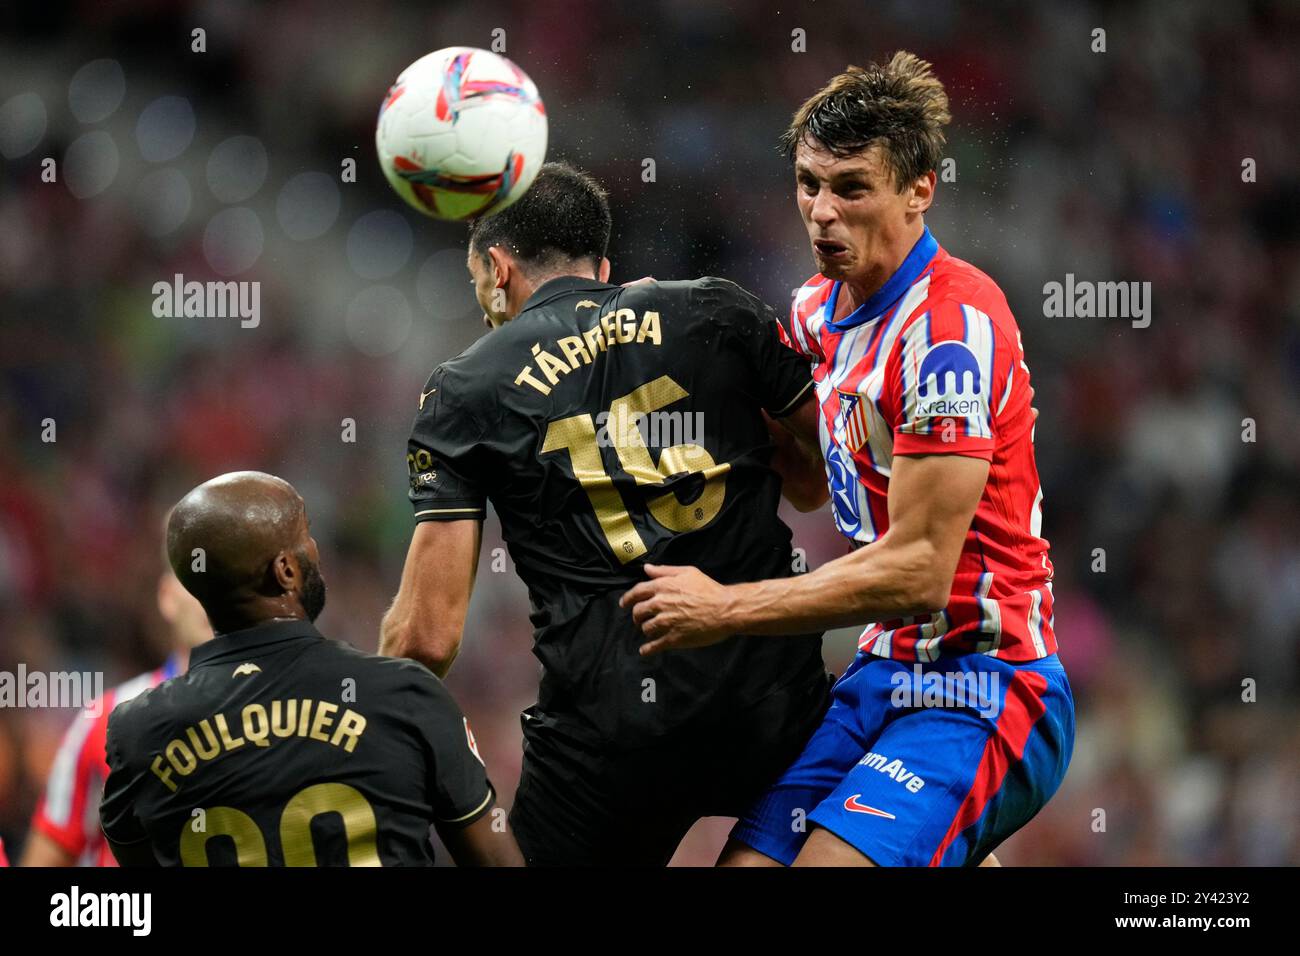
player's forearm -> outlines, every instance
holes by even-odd
[[[829,496],[823,461],[819,451],[813,446],[808,445],[781,425],[768,419],[768,427],[775,446],[770,467],[782,477],[782,494],[798,511],[805,512],[815,510],[827,501]]]
[[[800,576],[729,586],[726,611],[727,629],[736,634],[790,634],[863,624],[896,617],[933,613],[947,604],[953,570],[942,568],[934,548],[924,538],[908,542],[890,541],[888,534],[879,541]]]
[[[765,414],[765,419],[774,444],[772,467],[783,479],[783,495],[801,512],[813,511],[830,499],[824,463],[818,440],[818,422],[821,409],[810,388],[805,399],[793,412],[779,419],[773,419]]]
[[[422,628],[415,619],[403,613],[399,605],[395,604],[384,617],[381,623],[379,651],[382,655],[393,657],[406,657],[425,665],[440,678],[445,678],[460,649],[462,635],[450,633],[440,629]]]
[[[493,828],[494,815],[490,813],[466,827],[443,825],[437,827],[439,835],[450,852],[458,867],[525,867],[525,861],[512,833],[506,829],[497,830]]]

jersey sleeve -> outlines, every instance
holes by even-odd
[[[715,303],[701,302],[701,306],[715,310],[715,315],[731,331],[748,366],[759,402],[772,417],[779,418],[793,412],[813,387],[809,362],[788,347],[789,341],[774,310],[763,302],[737,285],[725,280],[712,280],[716,285],[705,286],[702,294],[707,297],[717,296]]]
[[[1007,382],[995,382],[995,372],[1001,364],[1005,379],[1007,362],[998,360],[995,328],[988,314],[954,301],[942,301],[914,321],[901,335],[886,372],[895,409],[893,453],[898,454],[954,454],[991,460],[995,444],[995,419],[992,396],[1005,393]]]
[[[32,820],[33,828],[46,835],[72,856],[80,856],[98,834],[90,829],[94,821],[101,789],[107,775],[104,751],[105,726],[109,715],[104,708],[82,710],[65,731],[56,755],[43,793]]]
[[[429,782],[434,815],[439,823],[467,826],[486,814],[493,804],[495,795],[468,722],[450,693],[436,676],[427,673],[419,684],[420,706],[413,710],[432,754]]]
[[[416,521],[482,519],[487,514],[482,440],[484,431],[467,398],[445,372],[445,367],[438,367],[421,393],[421,401],[408,444],[409,495]]]
[[[131,765],[122,743],[131,738],[131,732],[122,728],[123,721],[122,712],[128,704],[115,710],[108,720],[105,750],[109,772],[104,787],[103,799],[100,808],[100,824],[105,835],[113,842],[119,844],[132,844],[148,839],[148,835],[135,812],[135,792],[139,774]]]
[[[808,324],[809,320],[825,302],[828,293],[827,280],[823,279],[819,282],[812,280],[797,290],[791,305],[788,323],[789,329],[788,333],[782,328],[782,342],[807,361],[815,364],[824,361],[819,338],[809,330]]]

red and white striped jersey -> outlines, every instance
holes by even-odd
[[[945,654],[984,653],[1010,661],[1036,660],[1055,653],[1049,544],[1041,535],[1041,493],[1033,447],[1032,391],[1018,328],[1003,293],[988,275],[942,250],[927,229],[903,263],[879,291],[849,315],[833,322],[841,283],[817,274],[795,294],[787,344],[809,359],[822,412],[819,426],[837,528],[858,545],[873,542],[887,530],[889,478],[895,454],[958,454],[990,461],[988,481],[963,546],[947,608],[937,614],[882,621],[867,628],[858,646],[880,656],[909,661],[932,661]]]
[[[137,676],[106,692],[102,701],[92,701],[73,721],[65,733],[53,763],[45,790],[32,819],[32,828],[43,833],[76,858],[79,866],[117,866],[100,827],[99,809],[104,783],[109,773],[105,749],[106,728],[110,714],[116,706],[178,674],[177,660],[173,656],[160,668]]]

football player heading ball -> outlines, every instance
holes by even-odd
[[[707,646],[738,633],[771,635],[870,622],[855,660],[837,684],[827,718],[797,761],[741,819],[722,857],[731,864],[975,865],[1038,812],[1062,781],[1073,748],[1074,716],[1070,687],[1056,652],[1048,543],[1041,535],[1041,494],[1034,455],[1032,391],[1017,324],[1000,289],[985,273],[943,251],[925,224],[949,116],[947,93],[926,62],[901,51],[885,65],[848,69],[802,105],[783,138],[795,171],[797,202],[819,271],[794,298],[789,345],[811,365],[820,406],[820,431],[836,524],[857,550],[806,575],[755,583],[723,584],[698,567],[659,569],[623,597],[648,639],[643,653]],[[813,825],[807,833],[790,828],[791,813],[802,810]]]
[[[773,442],[765,411],[815,442],[816,407],[807,362],[781,344],[777,316],[750,293],[721,278],[611,285],[606,251],[612,223],[605,192],[592,178],[567,165],[546,164],[527,193],[504,212],[473,222],[466,262],[491,332],[434,371],[421,393],[407,455],[415,527],[398,595],[383,624],[382,652],[413,657],[444,675],[460,649],[488,500],[498,513],[509,552],[533,602],[534,652],[543,665],[538,703],[523,714],[524,770],[509,821],[529,864],[665,864],[690,826],[703,815],[737,816],[798,753],[825,708],[827,687],[818,627],[775,641],[730,638],[700,653],[644,659],[637,652],[642,637],[618,597],[644,575],[645,562],[698,563],[724,581],[749,581],[792,574],[791,532],[776,515],[783,482],[773,468]],[[826,492],[814,458],[810,482],[790,481],[788,494],[812,488],[806,507],[822,503]]]

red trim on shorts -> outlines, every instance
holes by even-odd
[[[947,832],[929,862],[930,867],[940,866],[944,855],[958,835],[977,821],[1000,788],[1012,761],[1021,759],[1034,725],[1047,709],[1042,697],[1048,685],[1043,674],[1019,669],[1008,688],[1003,707],[993,734],[986,743],[972,787],[959,807]]]

